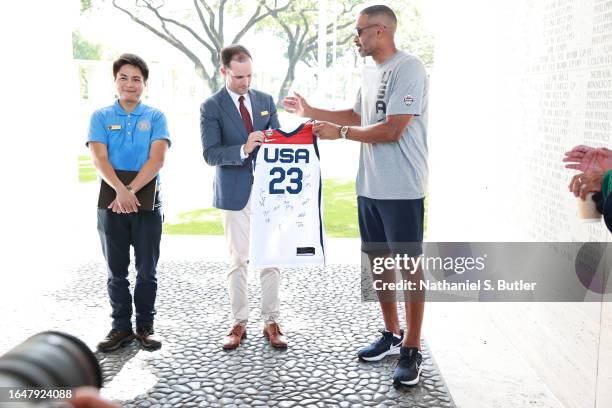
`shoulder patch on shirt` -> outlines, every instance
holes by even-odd
[[[411,106],[414,101],[414,99],[410,94],[403,99],[404,103],[408,106]]]
[[[140,131],[146,131],[150,129],[151,128],[151,124],[150,123],[148,120],[142,120],[138,122],[137,126]]]

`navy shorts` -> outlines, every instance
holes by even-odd
[[[378,256],[386,254],[396,254],[412,256],[418,256],[423,253],[422,248],[424,216],[424,199],[381,200],[358,196],[358,218],[363,252],[369,255]]]

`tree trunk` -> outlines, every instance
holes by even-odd
[[[216,67],[213,75],[206,78],[203,72],[196,67],[196,72],[200,78],[204,81],[209,90],[210,94],[217,92],[224,84],[223,78],[221,76],[219,72],[218,67]]]
[[[211,91],[214,92],[218,91],[224,84],[223,78],[222,77],[219,72],[219,67],[215,65],[214,69],[214,73],[212,76],[212,80],[214,84],[214,88],[211,88]]]
[[[289,59],[289,65],[287,68],[287,72],[284,79],[279,91],[278,92],[278,98],[276,102],[276,106],[281,107],[283,101],[289,92],[289,90],[295,79],[295,67],[300,60],[302,56],[304,47],[302,46],[299,47],[292,43],[289,47],[289,52],[286,54]]]
[[[278,94],[277,103],[277,107],[282,107],[282,100],[287,96],[290,89],[295,78],[295,66],[299,61],[299,57],[296,57],[289,59],[289,65],[284,79]]]

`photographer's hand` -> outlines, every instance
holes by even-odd
[[[120,406],[114,402],[105,399],[100,396],[97,389],[92,387],[81,387],[76,389],[75,397],[68,402],[75,408],[120,408]]]

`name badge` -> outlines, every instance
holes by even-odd
[[[121,125],[109,125],[108,128],[110,130],[121,130]]]
[[[269,113],[268,111],[261,111],[260,115],[262,116],[266,116],[270,114]]]

